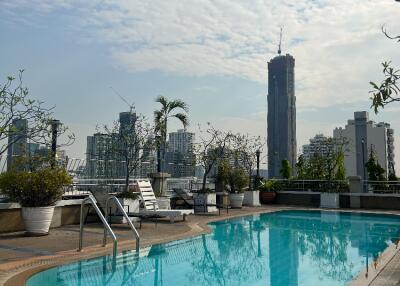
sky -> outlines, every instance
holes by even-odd
[[[31,97],[43,101],[49,106],[55,106],[54,114],[76,134],[76,142],[66,150],[71,157],[85,158],[86,136],[94,133],[97,125],[108,124],[117,119],[119,112],[130,109],[112,90],[110,86],[135,105],[136,111],[151,119],[153,111],[158,107],[154,100],[158,95],[186,101],[190,107],[190,130],[196,132],[199,124],[204,125],[209,122],[217,128],[266,137],[267,83],[267,62],[277,54],[280,27],[283,27],[282,52],[292,54],[296,60],[295,73],[295,89],[297,104],[297,139],[298,149],[317,133],[332,135],[333,128],[345,125],[353,116],[354,111],[369,110],[371,120],[389,122],[395,130],[395,141],[397,161],[396,170],[400,174],[400,103],[389,106],[376,115],[370,109],[370,81],[380,82],[383,78],[381,71],[381,62],[390,60],[400,68],[400,43],[385,38],[380,28],[384,25],[390,34],[400,35],[400,4],[392,0],[203,0],[154,0],[150,1],[130,0],[79,1],[73,0],[0,0],[0,80],[4,83],[7,75],[17,75],[19,69],[24,69],[24,83],[29,88]],[[177,122],[170,121],[169,132],[182,127]]]

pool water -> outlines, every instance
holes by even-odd
[[[46,286],[137,285],[172,286],[188,285],[192,286],[203,285],[211,286],[216,285],[260,285],[283,286],[308,285],[346,285],[362,271],[390,245],[398,241],[400,234],[400,217],[392,215],[363,214],[321,211],[282,211],[274,213],[248,216],[211,223],[212,233],[192,238],[153,246],[142,250],[139,258],[134,251],[127,251],[119,254],[115,260],[110,256],[86,260],[53,268],[32,276],[27,282],[27,286]]]

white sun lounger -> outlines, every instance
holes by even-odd
[[[146,213],[150,214],[155,213],[161,216],[168,217],[172,223],[174,222],[176,217],[182,216],[184,221],[185,221],[187,215],[194,214],[194,210],[190,209],[182,210],[178,210],[160,209],[157,202],[153,189],[149,180],[136,180],[135,182],[137,185],[141,195],[143,201],[144,209],[139,212],[146,214]]]

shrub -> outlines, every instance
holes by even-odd
[[[201,189],[197,191],[197,193],[202,194],[208,194],[215,193],[215,192],[214,190],[209,188],[204,188],[206,189]]]
[[[281,187],[280,183],[276,180],[270,179],[271,180],[266,180],[262,182],[259,188],[260,191],[273,192],[278,191],[282,188]]]
[[[135,200],[139,198],[139,194],[137,193],[136,193],[129,191],[123,191],[119,193],[115,196],[118,198],[127,199]]]
[[[65,169],[61,168],[52,168],[48,167],[33,172],[21,171],[12,171],[4,173],[0,175],[0,188],[3,194],[4,194],[12,201],[20,203],[22,207],[36,207],[53,206],[59,199],[60,201],[63,192],[62,187],[71,184],[71,178]]]
[[[231,193],[239,193],[243,192],[245,187],[247,187],[249,183],[249,179],[246,171],[242,168],[235,168],[230,170],[228,177],[229,191]]]

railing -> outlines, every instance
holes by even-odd
[[[125,218],[128,224],[132,230],[134,234],[136,241],[136,252],[139,253],[140,243],[140,237],[136,229],[128,215],[125,211],[118,199],[114,196],[110,196],[106,201],[106,205],[105,216],[107,219],[109,215],[108,210],[109,212],[109,201],[114,200],[116,206]],[[107,231],[105,228],[104,230],[103,245],[107,244],[106,243],[107,237]]]
[[[167,180],[167,186],[168,190],[171,190],[176,188],[180,189],[184,189],[194,191],[201,190],[202,188],[202,181],[195,178],[170,178],[168,179]],[[211,189],[215,189],[215,184],[211,182],[207,181],[206,186],[204,187]]]
[[[63,196],[65,198],[84,197],[90,194],[93,189],[98,188],[103,188],[107,189],[108,193],[117,193],[125,190],[125,179],[74,179],[73,183],[69,186],[64,187],[64,191]],[[167,180],[167,189],[171,190],[175,188],[184,189],[192,191],[196,191],[202,189],[202,182],[191,178],[172,178]],[[211,182],[206,182],[206,188],[215,189],[215,184]],[[131,178],[129,182],[130,185],[133,185],[135,180],[138,180],[138,178]]]
[[[365,180],[364,183],[365,190],[368,192],[381,193],[386,194],[384,193],[391,194],[396,193],[400,193],[400,181],[371,181]]]
[[[69,198],[77,196],[77,197],[81,196],[85,196],[91,193],[91,191],[97,188],[103,188],[107,189],[108,193],[116,193],[121,192],[125,190],[125,179],[74,179],[73,183],[69,186],[65,187],[64,190],[63,197],[69,197]],[[135,179],[130,179],[129,185],[133,185]]]
[[[84,206],[87,202],[91,203],[97,214],[100,218],[102,222],[105,229],[105,235],[108,231],[111,236],[113,240],[113,253],[114,257],[116,256],[117,252],[117,240],[116,236],[105,218],[98,207],[95,198],[91,195],[89,195],[89,196],[82,200],[81,204],[80,217],[80,227],[79,240],[78,251],[81,251],[83,247],[83,241],[84,219]],[[106,245],[106,240],[103,240],[103,247],[107,246]]]
[[[302,191],[307,192],[305,191],[314,192],[349,192],[349,186],[348,181],[344,180],[345,181],[340,181],[336,180],[332,181],[324,180],[290,180],[276,179],[276,187],[278,191]]]

